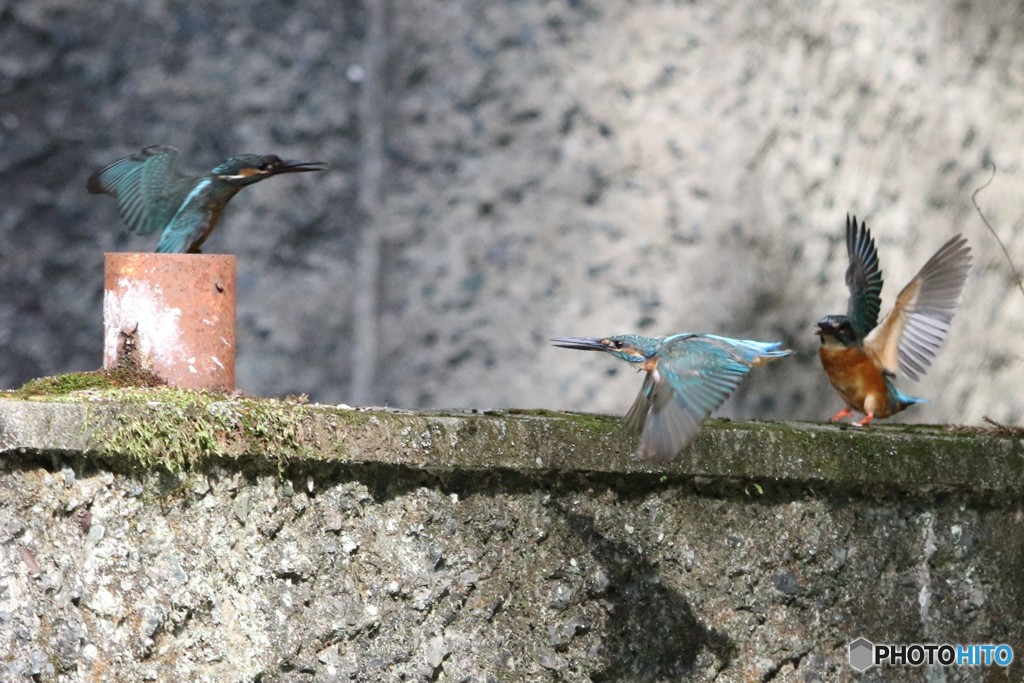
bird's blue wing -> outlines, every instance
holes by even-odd
[[[112,196],[116,199],[121,216],[130,229],[139,234],[147,234],[164,228],[175,214],[188,193],[193,180],[177,171],[179,152],[171,146],[159,145],[147,147],[137,153],[116,161],[92,175],[87,184],[88,191],[95,194],[104,193]]]
[[[641,391],[625,418],[626,425],[641,434],[635,456],[649,461],[665,461],[677,455],[697,434],[703,421],[732,394],[751,366],[741,360],[742,356],[725,341],[706,337],[691,337],[661,348],[656,367],[648,373]]]
[[[862,222],[858,225],[856,218],[847,215],[846,242],[850,262],[846,274],[846,281],[850,294],[847,317],[850,321],[859,339],[863,339],[877,324],[880,311],[883,280],[875,243],[866,225]]]

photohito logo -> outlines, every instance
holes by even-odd
[[[849,644],[849,665],[858,672],[862,672],[873,666],[888,664],[892,666],[907,666],[938,665],[946,667],[951,666],[994,666],[1007,667],[1012,663],[1014,656],[1013,648],[1006,644],[875,644],[861,636]]]

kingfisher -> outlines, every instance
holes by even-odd
[[[705,333],[679,333],[664,337],[650,337],[628,334],[602,338],[556,338],[550,341],[559,348],[604,351],[646,373],[642,388],[623,421],[629,429],[640,434],[638,446],[633,457],[654,462],[663,462],[675,456],[693,440],[704,420],[731,395],[752,367],[790,355],[792,351],[781,348],[783,343],[740,340]]]
[[[160,253],[200,253],[200,248],[214,228],[227,203],[242,188],[275,175],[323,170],[327,166],[321,162],[300,162],[284,161],[274,155],[258,155],[248,154],[231,157],[201,177],[191,177],[180,172],[178,168],[180,153],[176,148],[165,145],[155,145],[118,160],[91,175],[87,183],[88,192],[95,194],[105,193],[115,198],[122,218],[131,230],[140,235],[162,230],[162,235],[156,251]]]
[[[852,414],[855,409],[865,417],[853,425],[864,426],[876,418],[885,418],[927,400],[903,394],[892,382],[899,372],[916,381],[926,372],[948,335],[952,318],[960,302],[973,257],[965,238],[958,234],[947,241],[900,292],[892,310],[878,323],[883,281],[875,242],[865,224],[848,215],[846,226],[846,245],[850,262],[845,277],[850,296],[846,315],[828,315],[818,320],[816,333],[820,338],[819,356],[830,382],[847,404],[830,419],[835,422]]]

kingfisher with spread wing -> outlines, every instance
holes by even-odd
[[[603,351],[647,373],[640,392],[625,418],[626,427],[641,434],[634,457],[657,462],[665,461],[675,456],[694,439],[705,419],[731,395],[752,367],[789,355],[793,352],[782,348],[782,343],[732,339],[711,334],[681,333],[661,338],[628,334],[602,338],[558,338],[550,340],[556,347]]]
[[[165,145],[155,145],[120,159],[92,174],[87,183],[89,193],[111,195],[116,199],[121,216],[130,229],[139,235],[163,231],[156,251],[162,253],[199,253],[201,246],[213,230],[229,200],[244,187],[276,175],[323,170],[326,166],[321,162],[286,162],[274,155],[239,155],[228,159],[199,178],[182,174],[178,167],[180,154],[176,148]]]
[[[846,406],[830,419],[834,422],[850,415],[855,410],[866,416],[854,425],[864,426],[876,418],[885,418],[926,400],[903,394],[894,386],[893,379],[900,373],[916,381],[924,374],[949,334],[951,321],[960,302],[972,260],[970,247],[961,235],[954,236],[941,247],[901,291],[892,310],[878,324],[883,280],[875,243],[865,224],[847,215],[846,244],[850,262],[845,276],[850,295],[847,314],[824,316],[817,324],[820,339],[819,356],[830,382],[846,402]]]

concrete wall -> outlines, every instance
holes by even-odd
[[[1019,265],[1024,262],[1019,192],[1024,154],[1022,16],[1018,2],[733,2],[439,2],[231,0],[215,3],[49,0],[0,2],[0,186],[5,190],[0,229],[0,384],[100,365],[102,252],[153,249],[156,240],[127,235],[109,198],[88,196],[83,185],[91,171],[148,143],[181,147],[189,170],[202,172],[232,153],[269,151],[330,162],[331,173],[270,180],[237,196],[206,248],[239,255],[239,386],[258,395],[308,394],[315,400],[410,408],[514,406],[625,412],[637,378],[608,360],[550,349],[550,336],[703,331],[787,342],[799,355],[755,375],[724,410],[728,416],[823,420],[841,406],[814,358],[813,321],[844,309],[842,221],[849,210],[868,220],[880,243],[886,305],[933,251],[955,232],[966,233],[978,256],[950,342],[923,384],[900,388],[932,400],[899,420],[980,423],[984,415],[1008,424],[1022,420],[1024,297],[1014,289],[1003,256],[971,207],[970,194],[990,177],[989,160],[1000,170],[978,199]]]
[[[692,447],[660,472],[629,459],[632,442],[614,419],[566,414],[428,414],[346,410],[241,399],[217,400],[166,391],[57,402],[0,401],[0,641],[10,646],[0,658],[0,679],[45,681],[622,680],[831,681],[849,678],[847,643],[861,635],[875,642],[1010,643],[1019,655],[1010,672],[987,670],[999,681],[1024,676],[1024,510],[1024,442],[1019,435],[961,434],[896,426],[859,431],[802,424],[711,422]],[[871,670],[858,680],[978,680],[979,670]],[[159,462],[188,468],[171,474]]]

